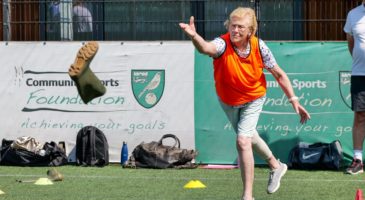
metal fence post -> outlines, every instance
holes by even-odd
[[[60,22],[61,36],[61,40],[66,40],[66,41],[70,40],[71,41],[73,40],[73,36],[72,11],[73,9],[72,4],[72,0],[62,0],[64,1],[60,1],[60,12],[61,16],[60,18],[61,24]]]
[[[251,3],[254,3],[254,9],[256,14],[257,22],[257,29],[256,31],[257,37],[260,37],[260,19],[261,21],[260,12],[260,0],[251,0]]]
[[[5,41],[9,41],[10,39],[10,18],[9,1],[7,0],[3,0],[3,7],[2,5],[3,13],[3,40]]]

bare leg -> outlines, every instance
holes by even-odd
[[[252,146],[254,151],[263,159],[267,162],[271,170],[269,174],[269,178],[267,192],[270,194],[274,193],[279,189],[280,185],[281,178],[284,176],[287,170],[287,166],[284,164],[279,162],[272,153],[265,141],[262,140],[262,139],[257,132],[253,135],[252,142]]]
[[[256,131],[252,138],[252,147],[254,152],[258,154],[261,158],[267,162],[271,170],[276,169],[279,167],[279,163],[278,161],[272,153],[265,141],[263,140],[262,139]]]
[[[365,112],[355,112],[354,116],[353,131],[353,146],[355,150],[362,150],[365,136]]]
[[[243,196],[245,200],[251,200],[252,198],[253,193],[254,171],[254,161],[252,149],[251,138],[240,135],[238,135],[237,138],[237,142],[236,144],[239,157],[240,166],[242,182],[243,182]]]

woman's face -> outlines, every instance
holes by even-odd
[[[231,18],[229,26],[228,30],[230,34],[230,38],[232,43],[236,44],[239,43],[243,43],[248,41],[251,35],[250,24],[250,19],[247,17],[242,18],[236,17],[232,17],[232,20]]]

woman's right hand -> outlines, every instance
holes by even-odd
[[[179,23],[179,25],[184,32],[191,38],[195,37],[196,33],[197,35],[196,29],[194,23],[194,17],[192,16],[191,15],[189,24],[183,23]]]

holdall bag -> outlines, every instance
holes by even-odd
[[[197,152],[193,150],[181,149],[180,146],[180,141],[175,135],[171,134],[166,134],[158,141],[153,141],[149,143],[145,143],[143,142],[135,147],[127,163],[124,167],[141,168],[155,168],[159,169],[172,168],[195,168],[198,166],[190,162],[197,156]],[[163,144],[163,140],[168,138],[172,138],[175,142],[173,146],[168,146]]]
[[[339,170],[341,167],[341,163],[343,159],[343,152],[342,147],[340,141],[336,140],[330,143],[317,143],[311,144],[301,143],[297,145],[290,151],[289,156],[288,163],[288,167],[293,169],[316,170],[314,169],[329,170]]]
[[[68,163],[66,154],[63,149],[61,149],[54,141],[43,143],[41,150],[36,152],[28,150],[24,148],[18,148],[17,140],[9,140],[3,139],[1,144],[0,153],[0,165],[19,166],[60,166]]]

